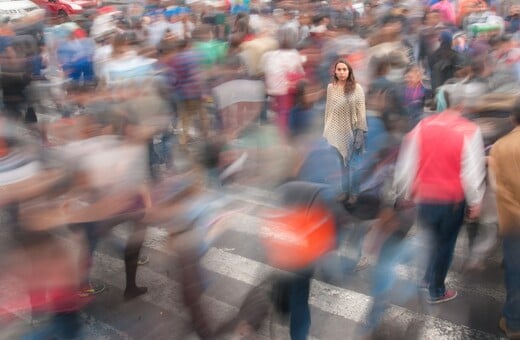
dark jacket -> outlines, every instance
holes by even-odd
[[[451,45],[443,44],[432,54],[432,56],[429,61],[429,65],[431,72],[431,80],[432,92],[435,93],[436,89],[444,84],[449,79],[453,78],[457,70],[462,66],[463,60],[463,56],[451,48]]]

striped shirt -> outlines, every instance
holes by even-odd
[[[192,50],[187,50],[179,53],[172,57],[167,63],[169,70],[171,86],[176,90],[176,93],[181,100],[194,99],[201,98],[204,92],[203,88],[204,88],[201,71],[201,58],[200,54]]]

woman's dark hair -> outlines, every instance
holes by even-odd
[[[339,80],[336,76],[335,71],[336,73],[336,68],[338,64],[344,64],[346,65],[349,72],[344,88],[344,92],[346,93],[350,93],[354,91],[356,87],[356,82],[353,70],[351,66],[346,60],[341,59],[337,61],[336,61],[334,65],[333,72],[333,81],[334,83],[338,81]]]

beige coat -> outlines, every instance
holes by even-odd
[[[490,160],[490,165],[496,181],[496,194],[499,223],[499,230],[500,234],[520,233],[520,126],[495,143],[491,151]]]

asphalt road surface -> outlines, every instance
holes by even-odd
[[[92,277],[106,284],[106,290],[81,312],[83,324],[82,335],[84,339],[197,339],[190,331],[188,315],[183,305],[173,251],[168,246],[167,231],[158,227],[149,228],[142,254],[149,256],[150,262],[138,268],[138,285],[148,286],[148,293],[130,301],[123,300],[124,279],[124,263],[122,259],[122,247],[129,232],[127,226],[120,225],[100,243],[95,253]],[[405,289],[410,298],[405,301],[392,301],[381,327],[376,334],[377,339],[498,339],[504,336],[497,326],[505,293],[503,285],[503,273],[500,267],[500,248],[485,260],[486,268],[482,271],[465,272],[463,264],[467,256],[467,235],[463,228],[459,237],[452,268],[447,279],[447,287],[458,290],[459,296],[453,301],[433,306],[426,304],[423,296],[410,290],[409,280],[413,269],[405,263],[397,267],[397,280],[392,296],[399,296]],[[203,260],[203,267],[208,275],[208,285],[203,302],[212,323],[216,325],[236,313],[247,292],[257,284],[266,274],[275,270],[267,262],[258,236],[262,221],[250,214],[243,214],[239,217],[230,219],[226,230],[208,251]],[[370,289],[372,265],[363,270],[355,271],[341,278],[327,275],[325,270],[318,269],[312,282],[310,299],[312,320],[311,337],[315,339],[355,339],[357,330],[365,321],[365,316],[371,304]],[[29,314],[16,312],[9,323],[0,330],[0,339],[17,339],[31,329]],[[339,258],[353,253],[346,247],[343,251],[330,256],[327,268]],[[276,338],[288,338],[287,325],[276,325]],[[265,339],[272,338],[272,333],[263,327],[258,338]],[[338,272],[332,265],[332,272]]]

